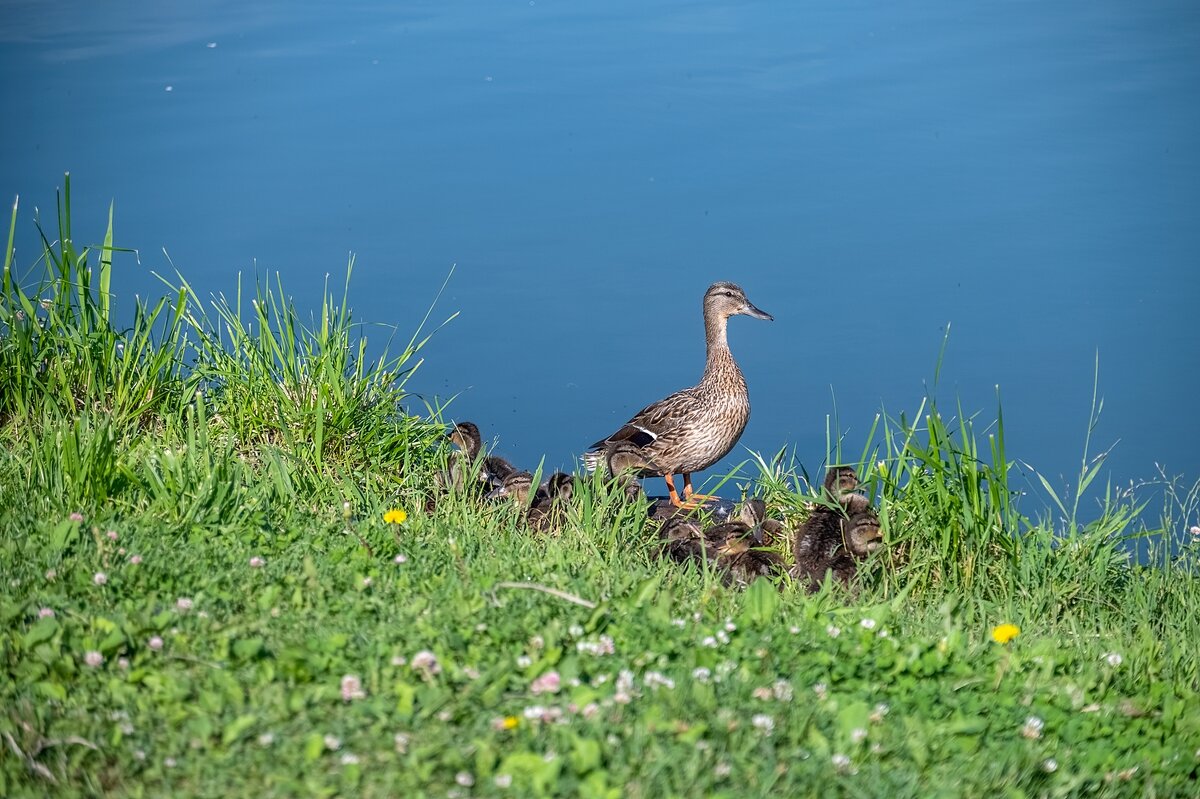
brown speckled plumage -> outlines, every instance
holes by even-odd
[[[603,451],[617,442],[629,442],[641,449],[654,466],[641,469],[640,476],[665,476],[672,504],[682,505],[692,497],[691,474],[708,468],[730,452],[743,432],[750,417],[750,403],[746,382],[728,347],[727,324],[730,316],[742,314],[769,320],[773,318],[750,303],[742,289],[733,283],[719,282],[711,285],[705,293],[703,304],[707,354],[706,366],[700,382],[643,408],[615,433],[595,443],[584,460],[590,471],[600,461]],[[672,479],[675,474],[684,475],[684,498],[680,501]]]

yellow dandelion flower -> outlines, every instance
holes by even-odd
[[[402,509],[394,508],[385,512],[383,516],[385,523],[402,524],[407,518],[407,513]]]
[[[508,716],[503,719],[502,725],[505,730],[512,730],[519,726],[519,718],[515,716]]]
[[[994,641],[1001,644],[1007,643],[1016,637],[1020,632],[1020,628],[1014,624],[1008,623],[1004,623],[993,628],[991,634]]]

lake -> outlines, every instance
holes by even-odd
[[[18,264],[34,260],[33,207],[50,219],[64,170],[72,173],[76,236],[99,242],[109,201],[115,199],[117,244],[138,249],[141,258],[117,257],[114,285],[120,303],[163,290],[151,273],[178,270],[203,294],[234,291],[238,272],[279,272],[300,307],[316,309],[326,274],[339,286],[351,251],[357,257],[350,302],[372,341],[403,346],[450,274],[430,323],[460,314],[432,338],[410,383],[416,412],[453,396],[446,418],[473,420],[521,465],[563,466],[645,404],[700,378],[704,354],[699,300],[710,281],[735,280],[775,322],[733,318],[729,340],[750,385],[754,414],[739,446],[700,483],[759,451],[768,457],[785,446],[811,473],[823,469],[830,416],[856,458],[877,413],[914,413],[933,382],[947,325],[951,329],[935,392],[942,408],[994,420],[999,386],[1010,452],[1068,491],[1082,459],[1097,361],[1103,409],[1090,454],[1113,448],[1103,473],[1120,487],[1169,476],[1200,477],[1200,223],[1200,14],[1193,3],[1143,2],[592,2],[233,3],[144,4],[2,0],[0,50],[7,124],[0,128],[0,193],[22,197]]]

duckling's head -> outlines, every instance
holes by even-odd
[[[848,550],[857,557],[865,557],[882,546],[882,537],[879,518],[868,498],[860,494],[852,494],[843,498],[842,503],[846,510],[848,518],[844,519],[842,523],[844,541]]]
[[[482,438],[479,428],[473,422],[459,422],[454,427],[448,437],[451,442],[466,454],[469,458],[474,459],[482,448]]]
[[[745,523],[748,527],[753,527],[763,522],[766,517],[766,507],[765,503],[762,499],[755,497],[744,500],[741,506],[739,516],[740,520]]]
[[[726,319],[734,315],[748,315],[754,318],[773,321],[773,316],[758,308],[749,301],[741,287],[731,282],[716,282],[709,287],[704,296],[703,304],[705,317],[713,316]]]
[[[487,499],[497,499],[507,497],[511,497],[517,504],[522,505],[526,504],[533,487],[533,475],[526,471],[518,471],[505,477],[500,485],[487,494]]]
[[[607,459],[609,474],[614,477],[629,471],[640,473],[644,472],[659,473],[659,468],[640,447],[628,441],[619,441],[610,446],[607,453]]]
[[[554,472],[546,483],[547,496],[551,499],[560,499],[569,503],[573,495],[575,479],[573,475],[562,472]]]

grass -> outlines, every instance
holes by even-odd
[[[984,425],[958,408],[946,417],[930,396],[911,414],[881,414],[862,443],[830,438],[831,460],[855,460],[880,508],[888,542],[853,593],[830,584],[813,596],[762,580],[737,593],[703,570],[674,568],[654,558],[653,532],[599,482],[585,485],[563,536],[543,539],[523,529],[509,507],[483,507],[455,494],[426,505],[446,456],[440,420],[409,413],[404,383],[419,360],[424,322],[398,354],[367,361],[365,340],[348,312],[348,284],[306,325],[276,278],[205,306],[182,277],[169,281],[167,299],[137,307],[129,329],[116,329],[109,304],[114,237],[112,215],[97,247],[72,244],[68,182],[41,259],[19,275],[6,249],[0,315],[0,740],[0,796],[122,796],[781,796],[1194,796],[1200,759],[1200,608],[1194,539],[1200,490],[1173,480],[1157,488],[1162,522],[1144,530],[1145,500],[1109,490],[1094,518],[1081,519],[1079,502],[1101,465],[1085,458],[1074,494],[1046,493],[1039,508],[1013,489],[1001,413]],[[802,468],[781,458],[759,461],[750,488],[791,519],[802,516],[813,494]],[[1128,558],[1130,536],[1153,542],[1145,564]],[[1021,631],[1006,644],[992,640],[993,629],[1009,622]],[[408,511],[401,524],[382,520],[395,507]]]

